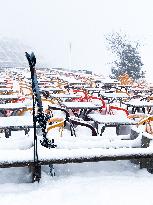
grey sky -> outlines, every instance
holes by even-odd
[[[114,31],[121,31],[128,33],[131,39],[137,39],[144,44],[142,51],[142,58],[145,64],[145,70],[146,68],[149,74],[153,68],[152,64],[153,42],[153,29],[152,25],[153,15],[153,0],[25,0],[0,0],[0,34],[3,36],[8,36],[18,38],[32,46],[36,52],[41,54],[45,57],[52,67],[60,66],[65,67],[72,65],[72,67],[90,68],[107,73],[109,69],[107,63],[110,59],[104,43],[104,35],[109,32]],[[70,62],[69,47],[70,41],[72,46],[71,60]]]

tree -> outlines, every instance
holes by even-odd
[[[118,79],[120,75],[127,74],[135,80],[139,79],[144,77],[145,73],[142,69],[143,64],[141,60],[141,57],[138,50],[140,46],[141,45],[137,42],[131,42],[128,40],[126,35],[122,35],[116,32],[117,33],[113,33],[106,36],[106,39],[108,43],[108,49],[114,54],[116,59],[113,63],[112,70],[111,68],[112,73],[112,77]]]

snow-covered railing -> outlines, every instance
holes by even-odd
[[[124,148],[126,147],[116,149],[112,148],[108,149],[99,148],[95,148],[89,149],[90,148],[64,149],[46,149],[42,147],[38,147],[39,153],[39,165],[56,164],[77,163],[89,162],[106,161],[126,160],[135,159],[144,159],[153,158],[153,156],[152,147],[144,148]],[[35,166],[33,159],[33,148],[26,150],[6,150],[0,151],[0,168],[13,167]]]

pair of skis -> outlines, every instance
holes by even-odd
[[[47,148],[53,148],[57,146],[54,143],[54,141],[49,141],[46,136],[47,132],[46,131],[47,121],[49,118],[48,116],[44,114],[43,109],[43,107],[41,99],[40,91],[38,83],[36,71],[35,67],[36,63],[36,58],[33,52],[30,54],[29,54],[26,52],[25,54],[29,64],[31,75],[32,84],[33,100],[33,118],[34,136],[34,162],[33,181],[39,181],[41,177],[41,165],[39,164],[38,153],[38,148],[37,150],[38,145],[37,136],[36,132],[37,124],[38,123],[41,129],[43,137],[43,140],[41,141],[41,145]],[[36,106],[37,108],[37,114],[36,111]]]

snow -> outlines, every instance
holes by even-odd
[[[41,91],[64,91],[62,89],[53,87],[48,87],[50,88],[41,88]]]
[[[87,88],[84,90],[91,91],[103,91],[103,89],[101,88]]]
[[[137,123],[133,120],[129,119],[126,117],[125,116],[125,115],[120,114],[116,115],[118,114],[114,115],[102,115],[98,113],[93,113],[95,114],[90,114],[88,115],[92,120],[102,124],[106,123],[104,124],[135,124]]]
[[[9,88],[5,87],[5,88],[0,87],[0,91],[5,92],[13,92],[13,90]]]
[[[24,103],[7,103],[5,104],[0,104],[0,109],[17,109],[26,108],[26,104]]]
[[[0,185],[1,189],[0,196],[0,204],[7,205],[42,204],[40,203],[46,204],[50,203],[58,205],[73,205],[77,204],[82,205],[86,204],[90,205],[94,204],[115,205],[129,204],[136,205],[134,204],[145,205],[143,204],[153,205],[152,192],[153,176],[144,169],[139,169],[139,166],[132,164],[128,161],[117,161],[115,162],[108,161],[104,162],[89,162],[91,163],[54,165],[54,170],[57,176],[51,177],[50,175],[48,166],[42,166],[42,177],[40,183],[30,183],[31,177],[28,168],[6,168],[0,169]],[[24,150],[17,150],[12,151],[7,149],[5,153],[1,151],[0,157],[1,159],[7,156],[11,156],[13,159],[13,152],[15,151],[14,159],[22,159],[21,151],[25,153],[26,158],[33,155],[32,149]],[[41,153],[47,157],[52,152],[51,156],[56,158],[60,155],[66,156],[71,150],[61,150],[61,153],[56,153],[61,149],[56,149],[50,150],[42,147],[38,147],[44,151]],[[16,136],[14,131],[14,134],[11,139],[14,139],[13,142],[18,141],[21,136]],[[82,153],[80,149],[76,149],[77,156]],[[95,142],[101,137],[93,138]],[[88,136],[84,136],[84,140],[86,141]],[[105,150],[105,151],[107,155],[109,150]],[[152,149],[148,150],[148,152],[152,152]],[[111,135],[110,138],[114,138]],[[89,149],[88,152],[92,152]],[[74,152],[71,152],[75,156]],[[41,154],[39,156],[41,160]],[[125,152],[124,147],[123,150]]]
[[[74,94],[50,94],[50,97],[55,98],[80,98],[81,96],[82,95]]]
[[[4,99],[9,100],[12,99],[10,100],[14,99],[18,99],[20,97],[17,95],[0,95],[0,100],[4,100]]]
[[[144,154],[146,155],[152,153],[152,146],[145,149],[140,148],[141,146],[141,139],[142,135],[140,133],[139,137],[134,140],[124,139],[124,134],[121,138],[125,140],[116,139],[115,136],[108,137],[106,136],[95,136],[89,137],[82,135],[78,137],[73,137],[67,134],[66,136],[60,137],[55,138],[55,142],[58,148],[52,149],[47,149],[39,144],[38,145],[39,161],[46,161],[50,160],[54,161],[58,160],[59,161],[64,159],[68,161],[71,159],[87,159],[97,157],[105,158],[108,157],[120,157],[126,155],[127,157],[131,155],[140,155]],[[29,162],[33,160],[33,138],[32,134],[24,137],[24,133],[20,131],[17,131],[11,137],[7,139],[1,136],[0,147],[0,163],[6,162],[8,163],[27,161]]]
[[[33,124],[33,120],[32,116],[11,116],[7,117],[0,117],[0,123],[1,121],[0,126],[0,128],[8,127],[19,126],[26,127],[31,126],[32,128]]]
[[[132,99],[131,101],[123,103],[129,106],[144,107],[142,106],[147,107],[152,107],[153,106],[152,102],[142,101],[141,101],[138,99]]]
[[[125,93],[106,93],[102,92],[101,95],[105,97],[112,98],[129,98],[129,96]]]
[[[88,205],[93,204],[120,205],[124,203],[125,205],[132,204],[136,204],[143,205],[145,204],[150,205],[153,203],[152,194],[152,190],[153,176],[144,170],[139,170],[137,166],[133,165],[127,161],[119,161],[117,162],[104,162],[88,163],[78,164],[56,165],[55,168],[56,176],[54,177],[49,176],[49,169],[47,170],[45,166],[42,174],[42,178],[39,184],[37,183],[32,184],[21,182],[25,180],[23,180],[20,169],[12,169],[6,170],[4,175],[3,170],[0,170],[2,179],[4,180],[0,180],[1,184],[0,201],[1,204],[6,205],[11,204],[16,205],[23,204],[46,204],[50,203],[58,205],[62,204],[66,205],[77,204],[83,205],[88,203]],[[27,173],[25,169],[24,173],[26,179]]]
[[[64,106],[69,109],[78,108],[88,108],[93,109],[97,108],[97,109],[101,107],[100,105],[95,105],[94,103],[88,102],[62,102],[61,105]]]

